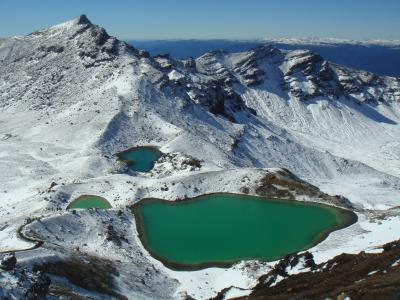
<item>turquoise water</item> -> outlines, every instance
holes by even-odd
[[[128,164],[128,168],[133,171],[144,172],[149,172],[154,166],[154,162],[158,160],[162,156],[162,152],[157,149],[153,147],[137,147],[129,150],[118,153],[118,157],[122,160],[126,161]]]
[[[351,212],[325,205],[307,202],[280,200],[232,194],[212,194],[199,197],[195,199],[176,202],[165,201],[158,199],[149,199],[139,202],[135,208],[135,214],[140,235],[143,243],[150,253],[168,266],[175,268],[195,267],[215,265],[251,259],[274,260],[283,256],[306,249],[317,243],[330,232],[350,224],[354,219],[355,215]]]
[[[92,208],[107,209],[111,208],[111,206],[109,202],[105,199],[104,198],[93,195],[85,195],[79,197],[71,203],[68,207],[68,209],[87,209]]]

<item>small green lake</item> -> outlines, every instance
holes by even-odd
[[[84,195],[79,197],[72,202],[68,205],[67,209],[88,209],[92,208],[107,209],[112,208],[111,204],[105,199],[101,197],[93,195]]]
[[[148,172],[154,167],[154,163],[161,157],[163,153],[154,147],[148,146],[144,146],[142,147],[137,147],[126,150],[117,154],[120,160],[124,161],[128,164],[128,168],[133,171],[142,172]]]
[[[161,261],[167,266],[174,269],[197,269],[213,266],[228,266],[238,261],[254,259],[272,261],[291,253],[298,252],[309,248],[321,241],[332,231],[348,226],[356,221],[357,217],[353,212],[331,206],[308,202],[273,199],[268,199],[252,196],[233,194],[210,194],[187,200],[174,202],[157,199],[144,199],[134,206],[135,217],[139,235],[144,246],[153,256]]]

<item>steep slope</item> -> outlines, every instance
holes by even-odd
[[[84,15],[73,20],[25,36],[0,40],[0,251],[21,250],[32,247],[32,242],[18,238],[18,233],[45,242],[41,248],[18,253],[26,267],[39,266],[51,260],[56,266],[48,265],[42,267],[55,276],[61,275],[56,262],[99,261],[120,269],[120,276],[115,275],[115,292],[133,298],[173,298],[185,292],[200,298],[210,297],[226,286],[238,284],[248,287],[268,265],[255,263],[255,271],[244,264],[226,271],[217,269],[194,272],[176,272],[169,270],[149,256],[138,240],[135,226],[128,208],[143,197],[154,197],[172,200],[213,192],[247,192],[253,194],[264,190],[268,196],[283,195],[300,200],[306,199],[357,208],[360,222],[333,235],[314,249],[322,259],[330,257],[343,249],[358,251],[374,244],[390,241],[397,233],[391,228],[398,220],[385,209],[398,206],[399,172],[399,79],[379,76],[331,64],[315,53],[308,51],[283,51],[266,45],[244,53],[210,52],[197,59],[178,60],[166,55],[152,57],[145,51],[140,51],[108,35],[105,30],[93,24]],[[166,154],[156,163],[153,172],[128,174],[114,156],[119,150],[138,145],[157,145]],[[90,212],[77,215],[64,210],[70,201],[83,194],[98,194],[108,199],[115,210],[108,212]],[[121,244],[107,238],[110,232],[106,223],[113,225],[117,235],[126,237]],[[369,225],[378,213],[384,225],[376,227]],[[87,286],[83,286],[82,296],[97,297],[96,291],[87,291]],[[376,233],[387,224],[387,235],[377,238]],[[66,288],[78,290],[72,277]],[[201,163],[197,167],[187,164],[193,159]],[[290,172],[316,186],[309,186]],[[214,285],[206,289],[211,277]],[[334,198],[324,193],[343,196]],[[132,275],[138,282],[130,282]],[[88,266],[77,266],[87,271]]]
[[[378,194],[369,195],[374,198],[385,189],[387,184],[393,186],[397,180],[390,176],[377,175],[373,169],[395,176],[399,175],[399,154],[397,150],[399,129],[399,78],[382,77],[366,72],[353,70],[324,61],[319,55],[309,51],[282,51],[270,46],[262,46],[251,51],[231,54],[222,52],[210,52],[195,60],[177,61],[167,56],[155,57],[160,66],[169,76],[161,88],[164,93],[170,93],[175,97],[200,104],[214,114],[220,115],[239,125],[240,132],[234,136],[237,155],[246,166],[283,166],[291,170],[318,185],[327,183],[326,187],[333,193],[343,193],[327,182],[325,178],[340,177],[341,183],[346,183],[346,194],[354,187],[348,186],[348,180],[342,180],[346,175],[364,173],[364,178],[359,180],[355,185],[376,185]],[[357,202],[368,196],[369,192],[357,198]]]

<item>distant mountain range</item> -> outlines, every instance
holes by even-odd
[[[163,54],[168,53],[175,57],[180,58],[196,57],[200,56],[206,52],[214,50],[224,50],[230,52],[239,52],[249,50],[257,46],[264,44],[271,44],[278,48],[287,50],[308,49],[318,52],[327,60],[353,68],[366,70],[372,72],[382,75],[393,76],[400,76],[400,41],[394,40],[367,40],[363,41],[336,39],[319,39],[315,38],[301,39],[283,39],[246,40],[248,41],[238,40],[174,40],[129,40],[128,43],[140,49],[145,49],[153,55]]]

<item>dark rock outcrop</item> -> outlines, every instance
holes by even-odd
[[[12,270],[16,267],[17,261],[17,260],[14,253],[10,253],[12,254],[9,254],[4,257],[3,258],[0,263],[0,268],[6,271],[8,271]]]
[[[319,198],[325,202],[347,208],[353,208],[351,202],[343,196],[331,196],[323,192],[317,187],[302,180],[288,170],[283,168],[278,171],[279,172],[268,173],[261,179],[255,190],[256,194],[260,196],[271,198],[296,199],[296,196],[301,195],[305,195],[312,198]]]
[[[22,299],[31,300],[46,299],[47,294],[48,295],[51,282],[51,280],[42,272],[36,272],[35,276],[33,278],[29,287],[24,294],[24,298]],[[21,276],[25,275],[21,275],[18,281],[22,284]]]
[[[243,81],[245,85],[249,86],[249,87],[258,85],[264,82],[266,79],[267,74],[265,72],[261,67],[262,62],[267,59],[267,58],[271,60],[276,59],[276,57],[280,55],[280,51],[277,49],[269,45],[264,45],[256,48],[252,50],[247,52],[245,56],[234,65],[233,71],[239,74]]]
[[[48,274],[55,275],[64,278],[74,285],[90,291],[108,295],[111,297],[118,299],[127,299],[117,292],[116,282],[114,277],[120,275],[117,269],[111,261],[94,257],[82,256],[83,257],[66,258],[62,260],[54,261],[49,261],[35,266],[33,270]]]

